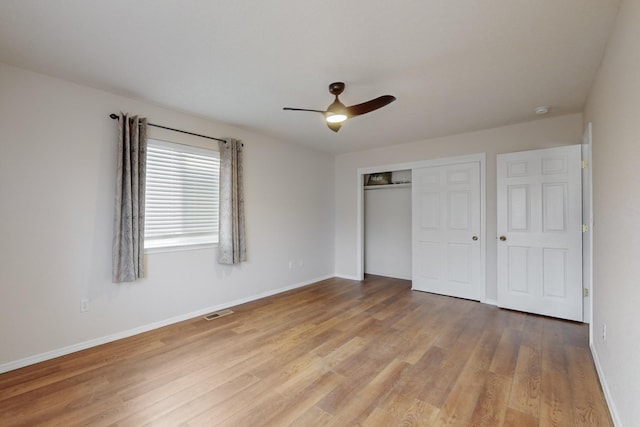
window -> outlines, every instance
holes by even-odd
[[[218,243],[219,175],[219,151],[149,139],[147,149],[145,228],[145,249],[214,244]]]

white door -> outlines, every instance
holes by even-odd
[[[412,198],[413,202],[412,217],[413,254],[412,271],[413,289],[480,301],[481,291],[481,273],[480,222],[481,215],[480,192],[480,162],[469,162],[454,165],[438,166],[413,169]]]
[[[498,306],[506,308],[579,321],[583,319],[582,302],[582,270],[581,167],[581,145],[570,146],[497,155],[498,251]]]

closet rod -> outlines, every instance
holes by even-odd
[[[218,141],[222,142],[226,142],[226,140],[195,133],[168,127],[151,123],[147,123],[148,126],[151,126],[164,129],[181,133],[187,134],[204,138]],[[118,119],[119,116],[113,113],[108,116],[112,119]]]

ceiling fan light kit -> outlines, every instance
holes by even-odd
[[[347,118],[348,117],[344,114],[336,113],[328,113],[326,117],[326,121],[330,123],[339,123],[344,122]]]
[[[288,107],[284,107],[283,110],[296,111],[303,111],[318,112],[324,114],[327,125],[332,131],[337,132],[340,128],[342,123],[350,118],[370,112],[383,107],[396,100],[394,96],[388,95],[384,95],[363,103],[347,107],[339,100],[338,96],[344,91],[345,85],[343,82],[334,82],[329,85],[329,91],[335,98],[334,103],[330,104],[326,111]]]
[[[327,125],[332,131],[337,132],[341,127],[343,122],[347,120],[348,116],[345,114],[337,114],[327,111],[325,115],[325,120]]]

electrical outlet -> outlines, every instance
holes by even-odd
[[[89,300],[87,299],[81,299],[80,304],[80,310],[81,312],[85,312],[89,311]]]
[[[293,268],[293,262],[291,259],[289,262],[289,269],[292,270]]]
[[[607,325],[605,324],[603,324],[602,329],[602,335],[603,341],[606,341],[607,327]]]

